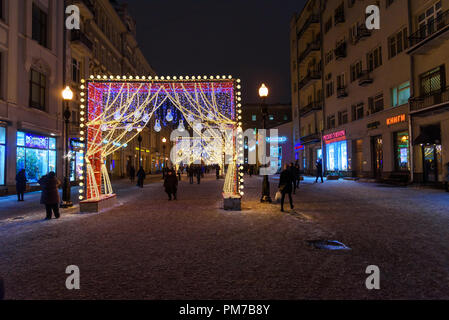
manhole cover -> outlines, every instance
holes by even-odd
[[[338,241],[334,240],[308,240],[307,243],[317,249],[332,250],[350,250],[352,249],[348,247],[344,244]]]

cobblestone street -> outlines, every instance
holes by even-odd
[[[245,178],[245,196],[241,213],[222,211],[221,193],[223,180],[217,181],[210,175],[199,184],[188,185],[185,174],[180,184],[178,200],[169,202],[158,179],[148,183],[143,190],[130,186],[118,190],[118,206],[100,214],[65,214],[60,220],[43,221],[44,213],[37,208],[30,210],[33,214],[20,213],[25,219],[13,220],[7,211],[6,200],[2,202],[0,217],[0,275],[5,281],[5,299],[337,299],[372,299],[449,298],[449,195],[439,190],[395,187],[349,181],[327,181],[323,184],[315,184],[307,177],[294,196],[295,209],[281,213],[278,204],[260,204],[261,177]],[[306,241],[317,239],[338,240],[350,247],[349,251],[329,251],[311,248]],[[65,287],[67,265],[78,265],[81,276],[81,290],[69,291]],[[367,265],[378,265],[381,273],[380,290],[367,290],[365,285]],[[278,177],[272,177],[271,193],[274,197]]]

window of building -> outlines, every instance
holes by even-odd
[[[331,115],[327,117],[327,129],[331,129],[335,128],[336,125],[335,120],[335,115]]]
[[[362,103],[355,105],[352,106],[352,121],[354,121],[362,119],[364,116],[364,104]]]
[[[332,171],[345,171],[348,169],[347,148],[347,141],[340,141],[332,143],[326,145],[326,155],[327,153],[326,161],[326,165],[327,170]]]
[[[332,96],[334,92],[334,88],[333,81],[331,81],[326,83],[326,97],[328,97]]]
[[[388,38],[389,53],[389,59],[393,58],[404,50],[408,48],[408,41],[407,28],[403,28],[402,30]]]
[[[41,9],[34,3],[33,2],[32,9],[32,39],[36,41],[41,45],[45,47],[47,47],[47,35],[48,29],[47,25],[48,21],[47,13],[45,12]]]
[[[383,47],[379,46],[367,54],[367,69],[370,71],[372,71],[382,65],[382,48]]]
[[[356,80],[361,76],[362,72],[362,64],[361,59],[350,66],[351,82],[355,81]]]
[[[421,95],[427,95],[432,94],[441,90],[445,86],[444,81],[444,66],[440,66],[431,70],[420,75],[420,85]]]
[[[269,115],[269,120],[272,121],[274,120],[274,116],[273,115]]]
[[[423,13],[418,16],[418,26],[421,38],[424,38],[429,35],[433,34],[436,30],[437,26],[436,25],[436,21],[441,21],[442,13],[442,6],[441,1],[439,1],[427,9]]]
[[[384,107],[383,94],[381,93],[373,97],[369,97],[368,100],[368,105],[369,113],[371,114],[384,110]]]
[[[348,0],[348,8],[352,8],[354,5],[356,0]]]
[[[252,115],[252,121],[256,121],[257,120],[257,116],[256,115]]]
[[[56,139],[54,138],[46,137],[18,131],[17,134],[17,161],[16,168],[18,173],[21,169],[25,169],[28,182],[35,183],[44,175],[52,171],[56,172]]]
[[[408,81],[396,87],[391,90],[391,97],[392,101],[391,102],[393,107],[399,106],[407,103],[409,98],[410,98],[410,82]]]
[[[343,125],[347,123],[348,123],[348,114],[347,110],[345,110],[338,113],[339,122],[339,125]]]
[[[344,6],[344,2],[342,2],[335,10],[334,15],[335,17],[334,22],[336,26],[339,23],[343,23],[345,20]]]
[[[328,33],[329,31],[332,27],[332,16],[330,17],[329,18],[325,24],[325,33]]]
[[[0,185],[5,185],[6,165],[6,129],[4,126],[0,126]]]
[[[343,73],[339,75],[337,75],[337,88],[345,88],[346,85],[345,80],[345,74]]]
[[[408,131],[403,131],[399,132],[394,132],[394,145],[395,163],[395,167],[396,171],[409,171],[410,169],[409,143],[409,136]]]
[[[80,75],[81,67],[81,62],[76,59],[72,59],[72,80],[75,82],[79,83],[81,79]]]
[[[326,53],[325,58],[325,63],[326,65],[330,63],[333,59],[333,50],[330,50],[330,51]]]
[[[396,0],[386,0],[386,6],[387,8]]]
[[[45,110],[46,96],[46,76],[38,71],[31,69],[30,86],[30,107],[42,110]]]

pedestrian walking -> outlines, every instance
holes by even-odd
[[[300,169],[299,164],[295,164],[295,180],[297,181],[295,181],[297,188],[299,188],[301,177]]]
[[[26,177],[26,173],[24,169],[22,169],[17,173],[16,178],[16,190],[18,198],[18,201],[24,201],[24,194],[26,190],[27,181]]]
[[[293,163],[290,163],[289,169],[291,173],[293,189],[293,194],[296,194],[296,187],[297,189],[296,182],[296,169]]]
[[[134,182],[135,180],[136,171],[134,166],[131,166],[129,170],[129,177],[131,182]]]
[[[197,184],[200,184],[201,180],[202,173],[202,169],[200,165],[199,167],[198,165],[196,173],[197,179]]]
[[[194,169],[192,165],[191,164],[188,168],[189,183],[192,184],[194,183]]]
[[[53,213],[57,220],[60,216],[59,210],[60,198],[58,187],[62,184],[56,177],[56,173],[52,171],[47,174],[39,179],[38,182],[42,189],[40,203],[45,205],[46,211],[46,216],[45,220],[51,220]]]
[[[446,192],[449,192],[449,162],[447,163],[446,164],[446,171],[447,173],[445,179],[445,188]]]
[[[219,180],[220,178],[220,166],[218,165],[216,165],[216,179]]]
[[[141,188],[143,188],[145,177],[146,179],[146,174],[142,166],[141,165],[137,173],[137,186]]]
[[[254,169],[252,165],[250,165],[249,168],[249,173],[250,177],[252,177],[254,170]]]
[[[320,157],[316,162],[316,179],[315,183],[319,182],[318,181],[318,178],[321,178],[321,183],[323,183],[323,174],[322,170],[323,170],[322,164],[322,160]]]
[[[289,197],[289,201],[291,209],[293,209],[294,208],[292,198],[292,194],[293,178],[291,170],[287,164],[284,165],[284,170],[281,172],[279,184],[278,188],[282,195],[281,198],[281,212],[284,212],[284,204],[285,196],[287,193]]]
[[[166,175],[164,182],[164,185],[165,191],[168,195],[169,199],[167,200],[171,201],[172,199],[172,194],[175,201],[176,199],[177,201],[177,194],[178,180],[176,177],[175,171],[169,170]]]
[[[181,167],[179,167],[177,172],[178,174],[178,180],[181,181],[181,176],[182,170],[181,172]]]

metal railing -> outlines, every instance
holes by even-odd
[[[322,110],[323,104],[323,102],[321,101],[315,101],[317,102],[312,102],[307,105],[299,110],[299,116],[301,117],[313,111],[317,111]]]
[[[411,48],[415,45],[428,38],[439,31],[445,28],[449,25],[449,9],[439,16],[432,22],[429,22],[424,26],[418,29],[416,32],[409,36],[409,42]]]
[[[334,50],[334,52],[336,59],[341,59],[346,57],[347,53],[346,47],[347,49],[346,41],[344,41],[336,45],[336,47]]]
[[[356,40],[357,42],[367,37],[371,36],[372,32],[371,30],[368,30],[364,24],[357,26],[357,31]]]
[[[344,23],[345,21],[345,17],[344,10],[338,10],[335,12],[334,19],[334,25],[336,25],[340,23]]]
[[[409,99],[410,107],[410,111],[416,111],[434,106],[436,106],[443,103],[449,102],[449,86],[447,87],[442,89],[436,92],[430,93],[430,94],[417,97],[414,97]]]
[[[338,87],[337,90],[337,98],[343,98],[348,96],[348,94],[345,86],[343,87]]]
[[[370,71],[366,70],[363,70],[358,76],[358,82],[359,86],[363,86],[369,84],[371,84],[373,81],[373,77],[372,79]]]
[[[308,44],[305,50],[301,53],[299,58],[299,62],[303,61],[308,55],[310,52],[315,51],[319,51],[321,47],[321,44],[319,39],[316,40]]]
[[[309,17],[299,31],[298,30],[297,37],[300,38],[311,24],[320,22],[320,15],[318,14],[313,14],[309,16]]]
[[[300,80],[299,85],[298,85],[300,89],[304,87],[306,84],[312,80],[322,79],[321,78],[321,69],[317,68],[316,69],[308,70],[308,72],[306,76]]]

